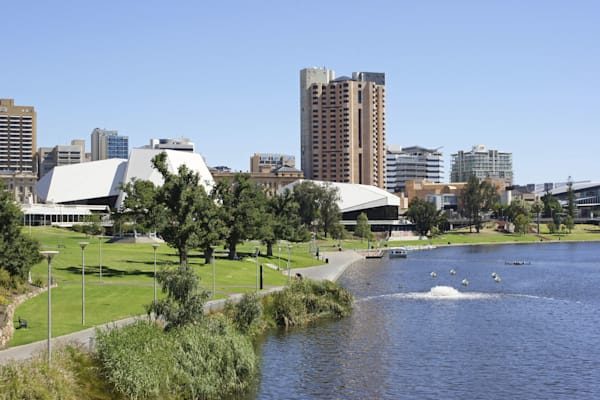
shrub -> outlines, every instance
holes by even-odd
[[[262,330],[264,324],[263,315],[263,308],[261,300],[258,295],[251,293],[245,293],[238,303],[227,302],[225,306],[224,313],[232,322],[237,329],[243,334],[247,334],[252,336],[258,333]]]

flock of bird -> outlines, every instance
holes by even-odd
[[[493,280],[497,283],[501,283],[501,279],[500,277],[496,272],[492,272],[491,276]],[[461,281],[462,286],[469,286],[469,282],[466,278]],[[430,274],[431,278],[435,278],[437,277],[437,273],[433,270]],[[450,275],[456,275],[456,270],[452,268],[449,272],[450,272]]]

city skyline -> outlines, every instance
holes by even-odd
[[[8,3],[2,6],[4,15],[27,15],[27,23],[20,17],[3,19],[6,35],[4,54],[12,56],[3,60],[0,78],[0,97],[14,99],[15,103],[35,106],[38,118],[38,148],[70,143],[72,139],[86,139],[95,127],[110,129],[130,138],[130,148],[144,146],[152,137],[185,137],[191,140],[210,166],[227,165],[236,170],[248,170],[248,160],[255,152],[292,154],[300,161],[300,115],[298,73],[303,68],[316,66],[334,69],[339,77],[357,70],[386,73],[386,144],[392,146],[438,148],[444,153],[445,179],[449,180],[450,155],[480,144],[513,154],[514,182],[520,184],[572,180],[600,180],[599,173],[589,167],[600,144],[600,78],[596,75],[600,65],[600,50],[596,44],[600,29],[596,21],[600,5],[591,1],[572,3],[554,1],[508,2],[504,1],[410,2],[374,1],[366,7],[361,2],[307,2],[292,4],[265,2],[225,2],[207,5],[183,1],[174,5],[161,2],[106,2],[93,4],[61,1],[50,3]]]

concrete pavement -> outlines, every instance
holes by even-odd
[[[327,252],[322,254],[322,259],[327,259],[328,263],[323,265],[303,268],[295,268],[290,271],[292,278],[296,273],[300,273],[303,277],[316,280],[328,280],[335,281],[341,276],[345,269],[355,262],[364,259],[364,256],[352,250],[347,251]],[[148,318],[147,316],[138,316],[108,323],[97,327],[88,328],[84,330],[58,337],[52,339],[51,343],[53,348],[57,345],[63,343],[69,343],[78,342],[93,349],[94,344],[96,328],[105,329],[127,325],[137,320]],[[33,355],[38,354],[47,348],[47,340],[37,342],[20,346],[13,347],[0,351],[0,365],[6,364],[11,361],[21,361],[31,358]],[[227,299],[223,299],[208,301],[205,306],[205,312],[209,313],[220,311],[228,300],[235,302],[241,298],[243,294],[236,294]],[[283,289],[285,287],[276,287],[261,291],[261,295],[266,295]],[[287,275],[287,270],[282,272]]]

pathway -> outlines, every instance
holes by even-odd
[[[328,260],[328,263],[324,265],[311,267],[292,269],[290,271],[292,278],[298,272],[304,277],[316,280],[327,280],[336,281],[349,265],[364,258],[364,256],[354,251],[347,251],[322,253],[322,257]],[[137,320],[147,318],[147,316],[138,316],[112,322],[99,326],[90,328],[77,332],[54,338],[52,338],[52,347],[55,348],[57,344],[77,342],[92,347],[94,343],[96,328],[109,329],[114,327],[118,327],[130,324]],[[12,347],[8,349],[0,351],[0,365],[6,364],[12,360],[17,361],[28,359],[46,349],[47,345],[47,340],[37,342],[20,346]],[[226,301],[230,300],[235,302],[241,298],[243,294],[235,294],[226,299],[220,299],[207,302],[205,306],[205,312],[209,313],[220,311],[224,306]],[[261,292],[263,296],[283,289],[283,287],[272,287]],[[287,275],[287,270],[282,272]]]

